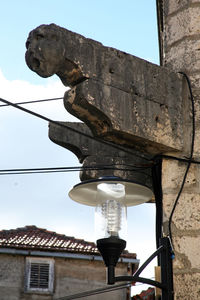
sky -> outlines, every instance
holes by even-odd
[[[28,0],[8,0],[1,3],[0,24],[1,53],[0,58],[0,97],[13,102],[26,101],[58,97],[62,97],[67,88],[63,86],[58,77],[42,78],[28,68],[25,62],[25,43],[30,31],[42,24],[54,23],[102,43],[106,46],[111,46],[159,65],[159,56],[156,11],[156,0],[83,0],[72,1],[64,0]],[[0,216],[0,230],[34,225],[43,228],[90,241],[94,241],[94,209],[76,203],[69,199],[68,194],[69,190],[80,181],[78,172],[68,173],[36,174],[30,175],[0,175],[0,199],[1,203]],[[48,139],[48,123],[35,117],[11,107],[0,107],[0,133],[1,145],[0,149],[1,165],[0,169],[29,168],[59,167],[78,166],[78,161],[73,153],[55,144]],[[137,207],[128,208],[128,227],[127,250],[136,253],[142,263],[155,249],[155,208],[153,204],[145,204]],[[74,117],[67,113],[61,100],[43,103],[27,105],[25,107],[57,121],[77,121]],[[152,277],[152,267],[143,274]],[[135,292],[146,287],[139,286]]]

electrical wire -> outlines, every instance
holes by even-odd
[[[195,116],[194,99],[192,91],[191,83],[189,77],[183,72],[178,72],[184,76],[187,82],[189,90],[191,103],[192,113],[192,135],[191,146],[190,155],[188,159],[187,160],[187,165],[185,173],[182,181],[181,186],[176,198],[170,215],[169,218],[168,228],[169,232],[169,238],[172,246],[172,250],[173,250],[172,227],[172,222],[173,216],[179,200],[184,187],[187,176],[192,162],[193,162],[192,158],[193,158],[194,147],[195,133]]]
[[[162,155],[157,155],[151,160],[156,161],[158,159],[166,158],[167,159],[175,160],[181,162],[186,163],[190,162],[192,164],[200,164],[200,161],[194,160],[195,159],[186,158],[182,158],[174,156],[166,155],[160,154]]]
[[[15,103],[15,104],[20,105],[27,104],[31,104],[43,102],[52,101],[59,100],[63,99],[63,97],[59,97],[57,98],[51,98],[47,99],[35,100],[20,102]],[[1,107],[10,106],[10,104],[3,104],[1,105],[0,106]]]
[[[82,132],[65,124],[53,120],[45,116],[32,111],[23,107],[19,106],[16,104],[4,99],[0,98],[0,102],[1,101],[4,103],[14,107],[27,113],[39,118],[51,123],[59,126],[86,137],[87,138],[94,140],[98,142],[114,148],[129,154],[132,155],[134,155],[148,161],[150,161],[150,159],[144,156],[142,156],[132,152],[130,149],[130,151],[125,148],[108,141],[102,140],[104,139],[97,138],[88,134]]]
[[[146,168],[138,166],[132,166],[132,168],[129,168],[117,167],[114,165],[99,165],[94,166],[86,166],[68,167],[64,167],[40,168],[36,168],[10,169],[1,169],[0,172],[0,176],[5,175],[16,175],[33,174],[48,173],[67,172],[87,171],[88,170],[111,170],[130,171],[135,171],[150,177],[150,175],[146,173],[141,172],[142,170],[146,170],[147,166]],[[122,166],[128,166],[124,164],[123,164]],[[120,166],[120,164],[117,165]]]
[[[116,165],[115,164],[112,164],[108,165],[104,165],[86,166],[79,166],[61,167],[56,167],[38,168],[24,168],[18,169],[0,169],[0,172],[15,171],[35,171],[46,170],[69,169],[89,169],[93,169],[91,170],[102,168],[115,168]],[[145,166],[138,164],[138,165],[120,164],[116,164],[119,166],[127,166],[131,168],[131,169],[124,168],[121,170],[127,170],[140,169],[144,170],[152,167],[152,165],[149,165]]]
[[[108,292],[115,291],[120,289],[129,288],[131,287],[131,284],[129,283],[125,283],[127,284],[123,284],[112,286],[101,288],[95,290],[87,291],[80,293],[67,296],[60,298],[56,298],[56,300],[67,300],[78,299],[91,296]]]

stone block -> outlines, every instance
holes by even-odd
[[[189,6],[194,7],[199,6],[199,1],[197,0],[175,0],[171,1],[169,0],[165,0],[164,7],[164,11],[165,17],[170,16],[168,15],[173,15],[177,13],[182,10],[187,9]],[[159,2],[162,2],[164,0],[159,0]]]
[[[181,1],[177,0],[169,1],[171,0],[166,0],[165,3],[164,11],[165,15],[166,16],[167,16],[176,12],[181,9],[183,9],[187,4],[188,6],[188,0],[183,0]]]
[[[178,203],[175,210],[172,221],[175,227],[174,229],[174,233],[179,234],[184,234],[187,230],[190,234],[193,230],[194,231],[200,230],[200,204],[199,206],[200,198],[199,193],[195,194],[183,193],[179,199]],[[177,194],[164,194],[163,197],[163,206],[165,217],[165,221],[167,221],[168,220],[172,210]]]
[[[182,255],[184,263],[184,268],[181,270],[189,271],[190,269],[190,272],[195,271],[196,273],[197,269],[199,273],[200,272],[200,268],[199,251],[200,237],[198,236],[184,236],[180,237],[174,237],[173,242],[174,240],[175,249],[177,253],[178,251],[178,256]],[[175,271],[178,272],[178,270]]]
[[[187,163],[179,161],[173,160],[165,160],[164,158],[162,165],[162,179],[163,193],[166,194],[176,194],[179,190],[182,183],[185,172],[187,167]],[[195,164],[191,164],[190,169],[187,176],[184,187],[184,192],[191,193],[197,192],[199,191],[200,171],[199,166]]]
[[[200,299],[200,273],[192,274],[194,273],[191,273],[187,274],[176,274],[174,277],[175,298],[174,300],[195,300]]]
[[[182,71],[183,71],[190,74],[192,73],[196,73],[199,69],[200,51],[200,40],[198,36],[194,39],[189,39],[187,38],[179,40],[179,42],[172,45],[170,43],[170,45],[165,41],[167,45],[168,45],[165,52],[164,62],[166,66],[172,69],[177,72]]]
[[[175,14],[168,17],[166,21],[166,27],[165,37],[168,47],[173,44],[178,42],[184,38],[199,35],[200,32],[199,23],[200,5],[196,6],[193,6],[186,9],[181,10]]]

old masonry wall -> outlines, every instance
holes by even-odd
[[[195,104],[196,124],[194,150],[194,159],[200,161],[200,141],[199,137],[200,131],[200,1],[190,0],[163,0],[163,31],[160,27],[162,50],[162,64],[177,72],[181,71],[186,73],[190,77]],[[200,167],[196,164],[192,164],[185,182],[184,188],[177,205],[172,220],[172,234],[174,247],[176,256],[173,264],[174,278],[175,299],[188,300],[193,299],[200,299],[200,261],[199,256],[200,234]],[[166,235],[168,228],[167,223],[173,206],[178,193],[187,167],[187,163],[165,159],[163,162],[162,173],[163,196],[164,216],[164,226]],[[187,85],[185,82],[185,91],[183,100],[185,107],[183,116],[184,124],[184,145],[183,152],[175,155],[182,157],[189,156],[191,144],[192,129],[191,125],[192,123],[191,104]]]

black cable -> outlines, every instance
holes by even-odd
[[[15,104],[19,105],[26,104],[31,104],[50,101],[60,100],[64,98],[62,97],[58,97],[60,98],[55,98],[45,99],[37,100],[27,101],[15,103]],[[4,105],[0,105],[0,107],[10,106],[10,104],[2,104]]]
[[[163,208],[162,201],[163,197],[162,188],[162,159],[160,158],[158,158],[156,162],[152,168],[152,179],[153,189],[155,197],[156,213],[156,244],[158,249],[160,245],[160,238],[162,237],[162,233],[163,213]],[[158,256],[158,266],[160,266],[160,256]]]
[[[186,161],[186,163],[190,162],[192,164],[200,164],[200,161],[194,160],[195,159],[186,158],[182,158],[174,156],[166,155],[160,154],[162,155],[157,155],[151,160],[154,161],[155,161],[160,158],[160,159],[164,158],[173,160],[177,160],[177,161],[185,163]]]
[[[98,169],[103,167],[106,168],[112,168],[116,166],[115,164],[111,164],[109,165],[104,165],[86,166],[80,166],[62,167],[56,167],[38,168],[27,168],[9,169],[0,169],[0,172],[5,172],[10,171],[8,172],[23,171],[32,171],[49,170],[54,170],[71,169]],[[120,164],[116,164],[119,166],[127,166],[132,168],[130,170],[133,170],[134,168],[142,170],[144,169],[144,170],[152,167],[152,164],[146,165],[138,165]],[[124,168],[123,170],[128,170]]]
[[[151,160],[147,158],[134,153],[134,155],[132,151],[130,151],[111,142],[109,142],[99,138],[97,138],[88,134],[82,132],[78,130],[57,121],[52,120],[49,118],[37,113],[20,106],[7,100],[0,98],[0,102],[1,100],[2,102],[12,106],[27,113],[44,120],[51,123],[67,129],[74,132],[86,137],[87,138],[94,140],[98,142],[114,148],[129,154],[137,156],[148,161],[150,161]]]
[[[155,198],[157,198],[157,192],[158,194],[158,199],[161,204],[162,195],[161,178],[161,165],[162,163],[161,158],[174,159],[179,161],[178,157],[164,155],[160,155],[155,157],[158,159],[153,159],[154,163],[146,164],[135,165],[123,164],[117,164],[118,166],[122,166],[131,167],[129,168],[124,168],[114,167],[117,166],[113,164],[111,165],[105,165],[97,166],[99,165],[92,166],[60,167],[37,168],[28,168],[6,169],[0,169],[0,175],[3,175],[9,172],[8,175],[17,174],[25,174],[29,172],[30,174],[32,171],[32,174],[37,173],[45,173],[46,171],[49,173],[56,171],[60,172],[64,172],[68,171],[70,172],[74,171],[91,170],[102,170],[107,169],[114,170],[131,171],[146,170],[150,168],[152,169],[153,188],[154,190]],[[190,160],[186,159],[180,159],[181,162],[187,162]],[[192,163],[196,163],[200,164],[200,162],[192,160],[190,162]],[[150,176],[146,172],[145,175]],[[159,234],[158,238],[162,236],[160,235]],[[162,215],[161,212],[160,215]],[[25,172],[23,173],[20,172]]]
[[[73,172],[91,170],[111,170],[130,171],[135,171],[139,173],[144,174],[141,170],[145,170],[145,168],[135,167],[129,169],[127,168],[123,168],[117,167],[114,165],[109,165],[99,166],[95,165],[97,166],[91,166],[69,167],[65,167],[45,168],[39,168],[19,169],[4,169],[0,170],[0,176],[5,175],[16,175],[33,174],[48,173],[67,172]],[[146,176],[151,176],[149,175],[145,173]]]
[[[142,266],[132,275],[134,276],[125,276],[127,275],[118,276],[114,277],[114,281],[117,282],[121,281],[136,282],[141,282],[155,286],[161,288],[161,289],[166,288],[166,282],[164,282],[164,283],[153,280],[146,278],[141,277],[139,276],[142,272],[156,256],[160,255],[160,253],[164,250],[164,246],[162,245],[142,264]]]
[[[126,288],[130,288],[131,286],[130,282],[125,284],[122,284],[114,286],[108,286],[101,288],[95,290],[87,291],[80,293],[67,296],[60,298],[56,298],[56,300],[67,300],[78,299],[91,296],[94,295],[100,294],[117,290]]]
[[[194,99],[191,86],[190,80],[188,76],[184,73],[182,72],[178,72],[184,76],[187,82],[190,94],[191,105],[192,109],[192,135],[191,146],[190,155],[187,161],[187,165],[186,169],[182,182],[180,189],[177,196],[171,212],[169,219],[168,230],[169,228],[169,236],[171,243],[171,244],[173,248],[172,231],[172,227],[171,229],[172,224],[172,220],[173,216],[174,213],[180,197],[183,190],[184,185],[192,162],[193,155],[194,149],[195,131],[195,112],[194,103]]]

